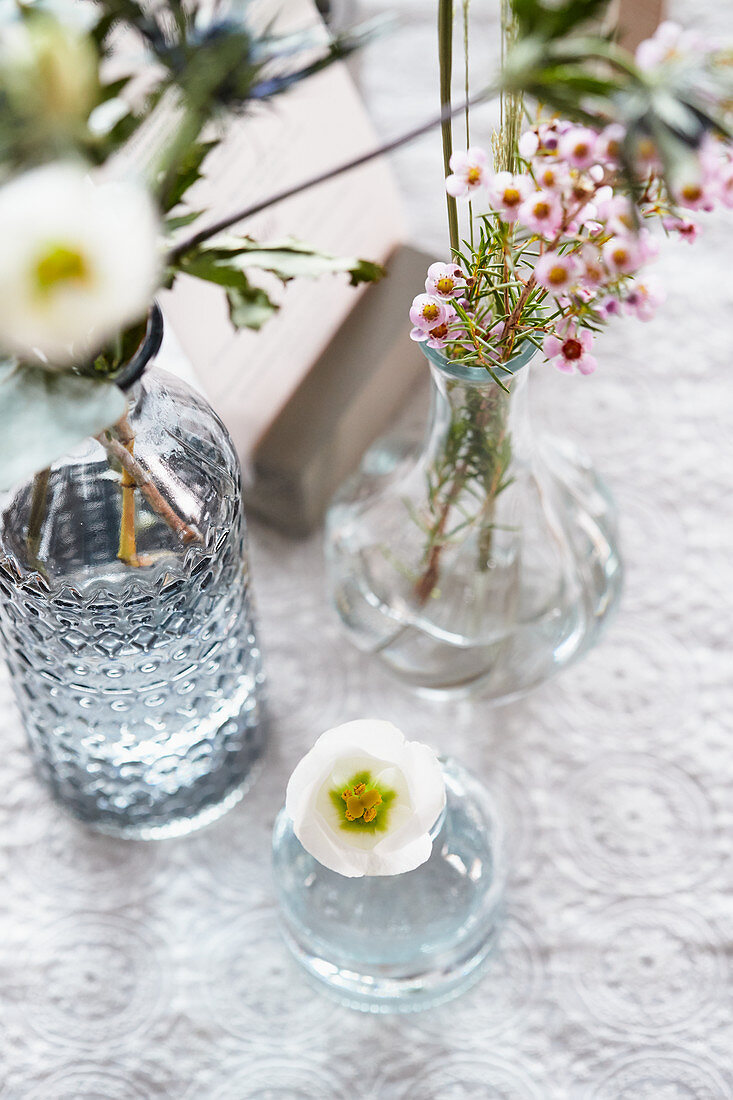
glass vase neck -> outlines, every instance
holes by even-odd
[[[503,366],[497,366],[494,372],[495,377],[484,367],[470,366],[452,361],[439,350],[427,347],[426,343],[421,343],[420,347],[431,366],[434,376],[445,379],[462,383],[467,386],[487,387],[496,386],[498,389],[497,378],[506,386],[511,388],[512,382],[517,380],[518,375],[527,376],[526,368],[537,353],[537,349],[529,343]]]

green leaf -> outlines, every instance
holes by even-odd
[[[195,210],[179,216],[169,216],[164,219],[165,231],[171,234],[190,225],[202,215],[203,211]]]
[[[188,271],[191,265],[204,256],[216,264],[223,263],[242,272],[251,269],[263,270],[274,274],[284,282],[297,277],[319,277],[325,274],[343,272],[349,274],[351,285],[355,286],[361,283],[378,281],[386,273],[380,265],[363,259],[338,257],[317,250],[292,238],[264,245],[248,237],[238,238],[218,238],[192,257],[184,260],[184,270]]]
[[[7,490],[30,477],[61,457],[88,436],[96,434],[115,423],[126,410],[126,398],[120,389],[112,383],[64,372],[44,370],[40,367],[0,363],[0,491]]]
[[[182,199],[187,190],[203,175],[202,168],[207,155],[219,144],[217,140],[193,142],[178,165],[174,178],[166,191],[160,198],[162,209],[166,212],[175,208]]]
[[[579,27],[598,15],[608,6],[609,0],[568,0],[564,3],[549,3],[545,0],[511,0],[511,5],[517,21],[520,37],[525,37],[536,34],[546,40],[558,38]]]
[[[226,290],[230,319],[235,328],[248,328],[257,330],[277,312],[279,306],[271,300],[264,290],[247,283],[245,287],[230,287]]]

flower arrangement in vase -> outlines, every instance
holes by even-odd
[[[367,1012],[403,1012],[425,1008],[457,995],[478,978],[495,945],[500,925],[506,870],[501,826],[489,795],[456,760],[438,758],[427,745],[409,741],[390,722],[363,718],[324,732],[295,768],[273,834],[273,874],[285,941],[312,982],[349,1006]]]
[[[258,328],[277,307],[251,272],[264,269],[282,280],[340,270],[355,283],[380,277],[381,269],[369,262],[326,256],[293,239],[266,245],[229,228],[249,212],[237,211],[217,221],[186,204],[187,189],[200,177],[231,113],[266,102],[358,45],[360,34],[331,39],[318,27],[285,36],[255,27],[224,6],[174,0],[164,4],[122,0],[69,5],[21,1],[3,7],[0,24],[0,444],[0,626],[15,690],[38,769],[59,801],[86,824],[117,835],[150,837],[182,833],[217,816],[239,799],[264,746],[263,677],[252,612],[239,462],[224,426],[199,393],[153,366],[163,332],[153,295],[181,273],[222,286],[233,326]],[[126,35],[144,57],[143,71],[114,81],[107,77],[107,56],[117,35]]]
[[[576,0],[551,5],[535,0],[506,0],[502,8],[507,43],[501,128],[494,138],[493,155],[472,143],[466,116],[465,149],[454,151],[450,120],[442,127],[451,258],[432,264],[410,311],[411,336],[424,349],[433,377],[432,415],[424,446],[406,458],[371,456],[333,504],[329,524],[329,557],[335,604],[353,639],[413,687],[439,693],[474,692],[499,700],[525,693],[593,646],[620,596],[622,571],[612,499],[587,458],[566,442],[557,443],[538,435],[528,420],[528,374],[549,367],[586,376],[596,370],[595,338],[609,319],[622,314],[650,320],[663,292],[645,270],[658,251],[650,225],[691,242],[698,231],[694,213],[733,203],[733,153],[726,122],[730,112],[730,51],[667,22],[632,55],[596,33],[567,37],[603,4]],[[444,0],[439,24],[443,103],[449,103],[453,4]],[[528,116],[525,91],[544,103],[535,118]]]

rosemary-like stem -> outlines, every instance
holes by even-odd
[[[446,179],[450,172],[449,162],[452,154],[452,129],[451,96],[453,41],[453,0],[439,0],[438,15],[438,41],[440,84],[440,98],[442,118],[441,127],[444,168]],[[455,198],[446,192],[447,215],[451,249],[456,253],[459,248],[459,236],[457,206]]]
[[[415,584],[414,590],[415,598],[421,606],[425,604],[438,584],[440,573],[440,561],[444,547],[443,537],[451,509],[464,489],[471,464],[469,455],[456,467],[450,486],[442,501],[435,523],[431,529],[424,569]],[[504,471],[497,459],[485,501],[475,519],[480,519],[489,510],[489,522],[482,527],[480,548],[485,551],[480,562],[480,567],[485,570],[489,564],[491,519],[494,504]],[[477,434],[486,430],[495,407],[496,394],[488,393],[479,399],[479,406],[475,413],[474,427]],[[505,436],[506,427],[502,423],[497,436],[500,445]],[[488,546],[485,535],[489,531]]]
[[[428,600],[436,586],[439,578],[439,565],[443,547],[442,538],[451,508],[463,487],[468,464],[464,461],[457,469],[449,490],[445,498],[436,523],[430,534],[431,544],[424,570],[415,585],[415,596],[419,604],[423,605]]]
[[[196,527],[185,522],[164,499],[147,472],[121,441],[107,432],[96,437],[112,457],[120,463],[124,474],[126,472],[146,499],[152,508],[167,524],[184,544],[201,540],[201,535]]]

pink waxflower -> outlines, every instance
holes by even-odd
[[[516,222],[520,206],[533,189],[532,181],[527,176],[519,175],[514,175],[508,172],[499,172],[488,179],[488,193],[492,208],[500,215],[502,221],[509,224]]]
[[[417,295],[414,299],[409,312],[410,320],[417,329],[426,332],[433,328],[442,324],[447,320],[449,309],[447,303],[436,296],[427,293]]]
[[[728,162],[726,166],[722,170],[719,183],[719,195],[722,202],[726,207],[733,208],[733,162]]]
[[[652,319],[658,307],[665,299],[665,294],[654,282],[648,281],[643,283],[635,281],[624,299],[624,305],[626,312],[635,316],[642,321],[648,321]]]
[[[597,193],[594,202],[597,220],[603,223],[609,232],[622,235],[633,231],[635,225],[632,205],[629,199],[623,195],[616,195],[610,187],[603,187]]]
[[[557,296],[565,292],[573,283],[579,267],[577,259],[572,255],[551,251],[540,257],[535,267],[534,274],[538,284]]]
[[[558,156],[575,169],[586,169],[596,162],[598,158],[597,148],[598,144],[598,135],[587,127],[573,126],[562,135],[558,144]]]
[[[563,211],[559,198],[555,193],[546,190],[534,192],[521,205],[518,212],[518,220],[525,226],[537,234],[549,240],[554,238],[562,227]]]
[[[678,181],[673,190],[674,198],[679,205],[685,208],[695,210],[711,211],[714,207],[716,181],[710,178],[706,179],[700,170],[690,173],[689,178]]]
[[[527,130],[519,137],[517,146],[519,154],[523,159],[528,160],[535,156],[539,148],[539,138],[537,134],[534,130]]]
[[[702,140],[697,153],[698,160],[703,179],[709,183],[719,183],[721,173],[730,162],[730,149],[720,140],[709,134],[705,134]]]
[[[471,147],[465,152],[456,152],[452,154],[449,164],[452,174],[447,177],[445,183],[447,192],[454,197],[469,197],[484,187],[489,173],[487,152],[477,147]]]
[[[566,164],[556,158],[546,157],[539,157],[533,164],[533,175],[540,190],[555,191],[561,191],[570,185],[570,173]]]
[[[642,252],[638,240],[629,236],[616,236],[607,241],[602,247],[603,258],[609,270],[615,274],[632,274],[638,269],[642,262]]]
[[[594,308],[599,315],[602,321],[608,321],[612,316],[619,316],[621,313],[621,306],[619,300],[613,296],[609,296],[596,303]]]
[[[447,300],[457,297],[465,291],[465,276],[461,268],[454,263],[447,263],[435,262],[428,268],[425,288],[428,295]]]
[[[609,164],[615,166],[618,162],[626,132],[624,127],[619,123],[612,123],[601,132],[598,138],[597,153],[600,163]]]
[[[591,244],[586,244],[581,248],[579,256],[582,267],[582,272],[580,280],[582,286],[595,289],[602,285],[606,280],[606,273],[599,249]]]
[[[699,234],[700,230],[698,224],[689,219],[673,216],[662,218],[662,226],[669,232],[675,232],[683,239],[687,240],[689,243],[693,243]]]
[[[447,302],[441,304],[443,311],[442,319],[431,327],[427,329],[417,325],[410,331],[410,338],[417,342],[425,342],[430,348],[442,349],[451,338],[451,327],[458,317],[456,310]]]
[[[659,25],[652,37],[640,43],[636,51],[635,58],[638,66],[645,72],[671,62],[682,60],[691,54],[704,54],[712,48],[713,44],[697,32],[684,30],[680,25],[671,21],[665,21]]]
[[[649,229],[642,227],[639,231],[636,238],[639,249],[640,264],[645,264],[651,260],[656,259],[659,253],[659,244],[656,238]]]
[[[570,121],[556,119],[540,125],[537,129],[537,133],[540,151],[552,153],[556,152],[558,148],[560,137],[574,125]]]
[[[558,328],[556,334],[548,334],[543,341],[543,350],[546,357],[555,368],[566,373],[578,372],[586,375],[592,373],[597,368],[597,360],[589,353],[593,345],[593,334],[587,329],[578,332],[574,322],[567,322]]]

